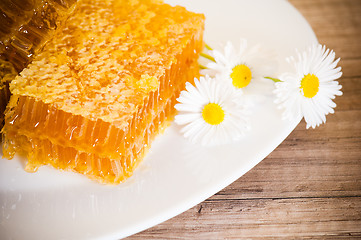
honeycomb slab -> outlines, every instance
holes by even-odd
[[[175,114],[174,105],[179,94],[187,81],[191,81],[199,75],[198,57],[203,45],[202,37],[204,25],[204,15],[193,13],[180,6],[171,6],[160,1],[148,0],[137,1],[121,0],[87,0],[78,2],[76,13],[67,20],[62,31],[58,32],[55,36],[24,70],[10,83],[11,98],[6,110],[5,123],[3,130],[3,155],[10,159],[17,153],[25,155],[28,159],[26,171],[36,171],[40,165],[51,165],[55,168],[77,172],[104,183],[119,183],[129,177],[142,159],[153,138],[167,126]]]

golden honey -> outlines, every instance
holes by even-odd
[[[13,66],[10,62],[0,59],[0,128],[2,125],[4,116],[3,114],[5,110],[7,104],[10,97],[9,84],[12,79],[14,79],[17,74],[17,73]]]
[[[3,119],[3,113],[10,96],[8,85],[12,79],[30,63],[34,56],[39,52],[46,42],[50,40],[56,30],[60,29],[66,19],[73,11],[75,7],[76,0],[4,0],[0,2],[0,126],[2,125]]]
[[[12,158],[16,152],[25,154],[28,159],[26,170],[33,171],[42,165],[48,164],[56,168],[78,172],[104,183],[119,183],[130,176],[143,157],[153,138],[172,120],[175,113],[174,106],[177,97],[187,81],[191,81],[200,74],[197,60],[203,45],[202,39],[204,16],[190,12],[181,6],[173,7],[156,0],[130,1],[123,0],[105,1],[100,0],[94,1],[87,0],[78,2],[76,13],[68,19],[62,31],[57,34],[9,86],[13,95],[7,108],[5,117],[3,154],[8,158]]]
[[[51,37],[54,31],[62,25],[62,24],[74,9],[76,0],[8,0],[4,1],[0,1],[0,58],[10,62],[19,73],[31,60],[33,56]]]

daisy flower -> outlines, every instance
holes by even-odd
[[[246,93],[248,92],[252,93],[257,92],[262,88],[266,87],[272,93],[273,84],[274,83],[263,78],[272,75],[275,68],[275,60],[271,60],[275,57],[269,52],[261,48],[260,45],[249,47],[246,39],[241,39],[239,49],[236,49],[231,42],[227,42],[223,52],[216,50],[211,50],[209,53],[210,55],[208,59],[214,61],[207,64],[205,69],[202,70],[201,74],[207,74],[213,77],[217,75],[226,81],[236,89],[240,89]],[[203,55],[208,56],[204,53]]]
[[[180,112],[175,118],[175,122],[180,125],[185,125],[181,130],[185,137],[194,143],[199,143],[203,145],[217,145],[229,143],[239,139],[249,127],[246,107],[243,103],[242,93],[236,91],[228,86],[223,84],[219,79],[206,76],[199,79],[195,79],[195,86],[188,82],[186,85],[186,90],[182,91],[177,101],[180,102],[174,106]]]
[[[336,105],[332,100],[337,96],[342,95],[341,86],[336,80],[342,76],[341,67],[336,67],[340,59],[335,60],[335,53],[324,46],[318,44],[311,47],[306,51],[301,54],[297,53],[297,59],[291,57],[286,60],[295,66],[295,71],[290,73],[285,73],[280,76],[281,81],[276,83],[274,92],[277,98],[275,102],[278,103],[280,108],[284,108],[283,118],[290,119],[300,119],[304,117],[307,124],[307,128],[312,127],[313,129],[326,121],[326,115],[330,113],[334,113],[334,109]]]

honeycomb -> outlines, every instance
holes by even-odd
[[[11,160],[16,152],[25,155],[28,159],[26,171],[36,171],[41,165],[50,165],[56,168],[80,173],[104,183],[119,183],[130,177],[150,146],[152,139],[167,126],[175,114],[174,106],[177,98],[187,81],[191,81],[199,75],[198,57],[203,45],[202,37],[204,25],[204,15],[193,13],[180,6],[173,7],[160,1],[152,0],[135,1],[121,0],[108,1],[96,0],[85,0],[78,3],[76,13],[69,18],[61,32],[57,32],[55,36],[23,71],[10,83],[11,98],[6,110],[5,123],[3,130],[3,155]]]
[[[5,110],[7,104],[10,97],[9,85],[10,81],[16,77],[17,73],[13,66],[10,62],[0,59],[0,125],[2,125],[4,116],[3,114]]]
[[[32,59],[35,54],[40,51],[44,44],[52,37],[56,30],[60,28],[68,16],[74,11],[76,0],[4,0],[0,2],[0,126],[3,121],[3,113],[6,105],[10,97],[10,93],[8,87],[9,82],[15,77],[17,73],[24,69]]]
[[[0,58],[8,61],[13,64],[15,69],[19,72],[28,64],[33,56],[44,44],[52,35],[53,33],[74,10],[76,0],[5,0],[0,2]]]

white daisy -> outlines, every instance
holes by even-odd
[[[315,128],[326,121],[326,115],[330,113],[334,113],[334,109],[337,105],[331,100],[343,94],[340,90],[342,86],[335,80],[342,76],[341,67],[336,67],[340,59],[335,60],[335,53],[324,46],[319,44],[311,47],[306,51],[301,54],[297,52],[297,59],[292,57],[286,60],[295,66],[295,72],[282,74],[280,77],[281,82],[276,83],[276,88],[274,91],[277,97],[275,102],[279,104],[280,108],[284,108],[283,117],[287,119],[300,119],[304,117],[307,124],[307,128],[311,127]]]
[[[212,76],[218,75],[220,78],[225,80],[235,88],[240,89],[246,93],[258,93],[261,89],[265,88],[271,92],[273,89],[273,82],[269,80],[264,79],[264,77],[271,76],[275,69],[276,64],[272,53],[261,48],[260,45],[249,47],[246,39],[241,39],[239,49],[236,49],[231,42],[227,42],[224,48],[224,52],[213,50],[209,52],[214,61],[207,64],[205,69],[200,73]]]
[[[218,79],[206,76],[200,78],[200,80],[195,79],[195,86],[188,82],[186,85],[186,90],[182,91],[179,98],[177,99],[179,103],[174,106],[180,112],[175,118],[175,122],[180,125],[185,125],[181,130],[185,137],[195,144],[197,142],[203,145],[217,145],[229,143],[239,139],[249,127],[246,107],[243,103],[242,94],[231,88]]]

